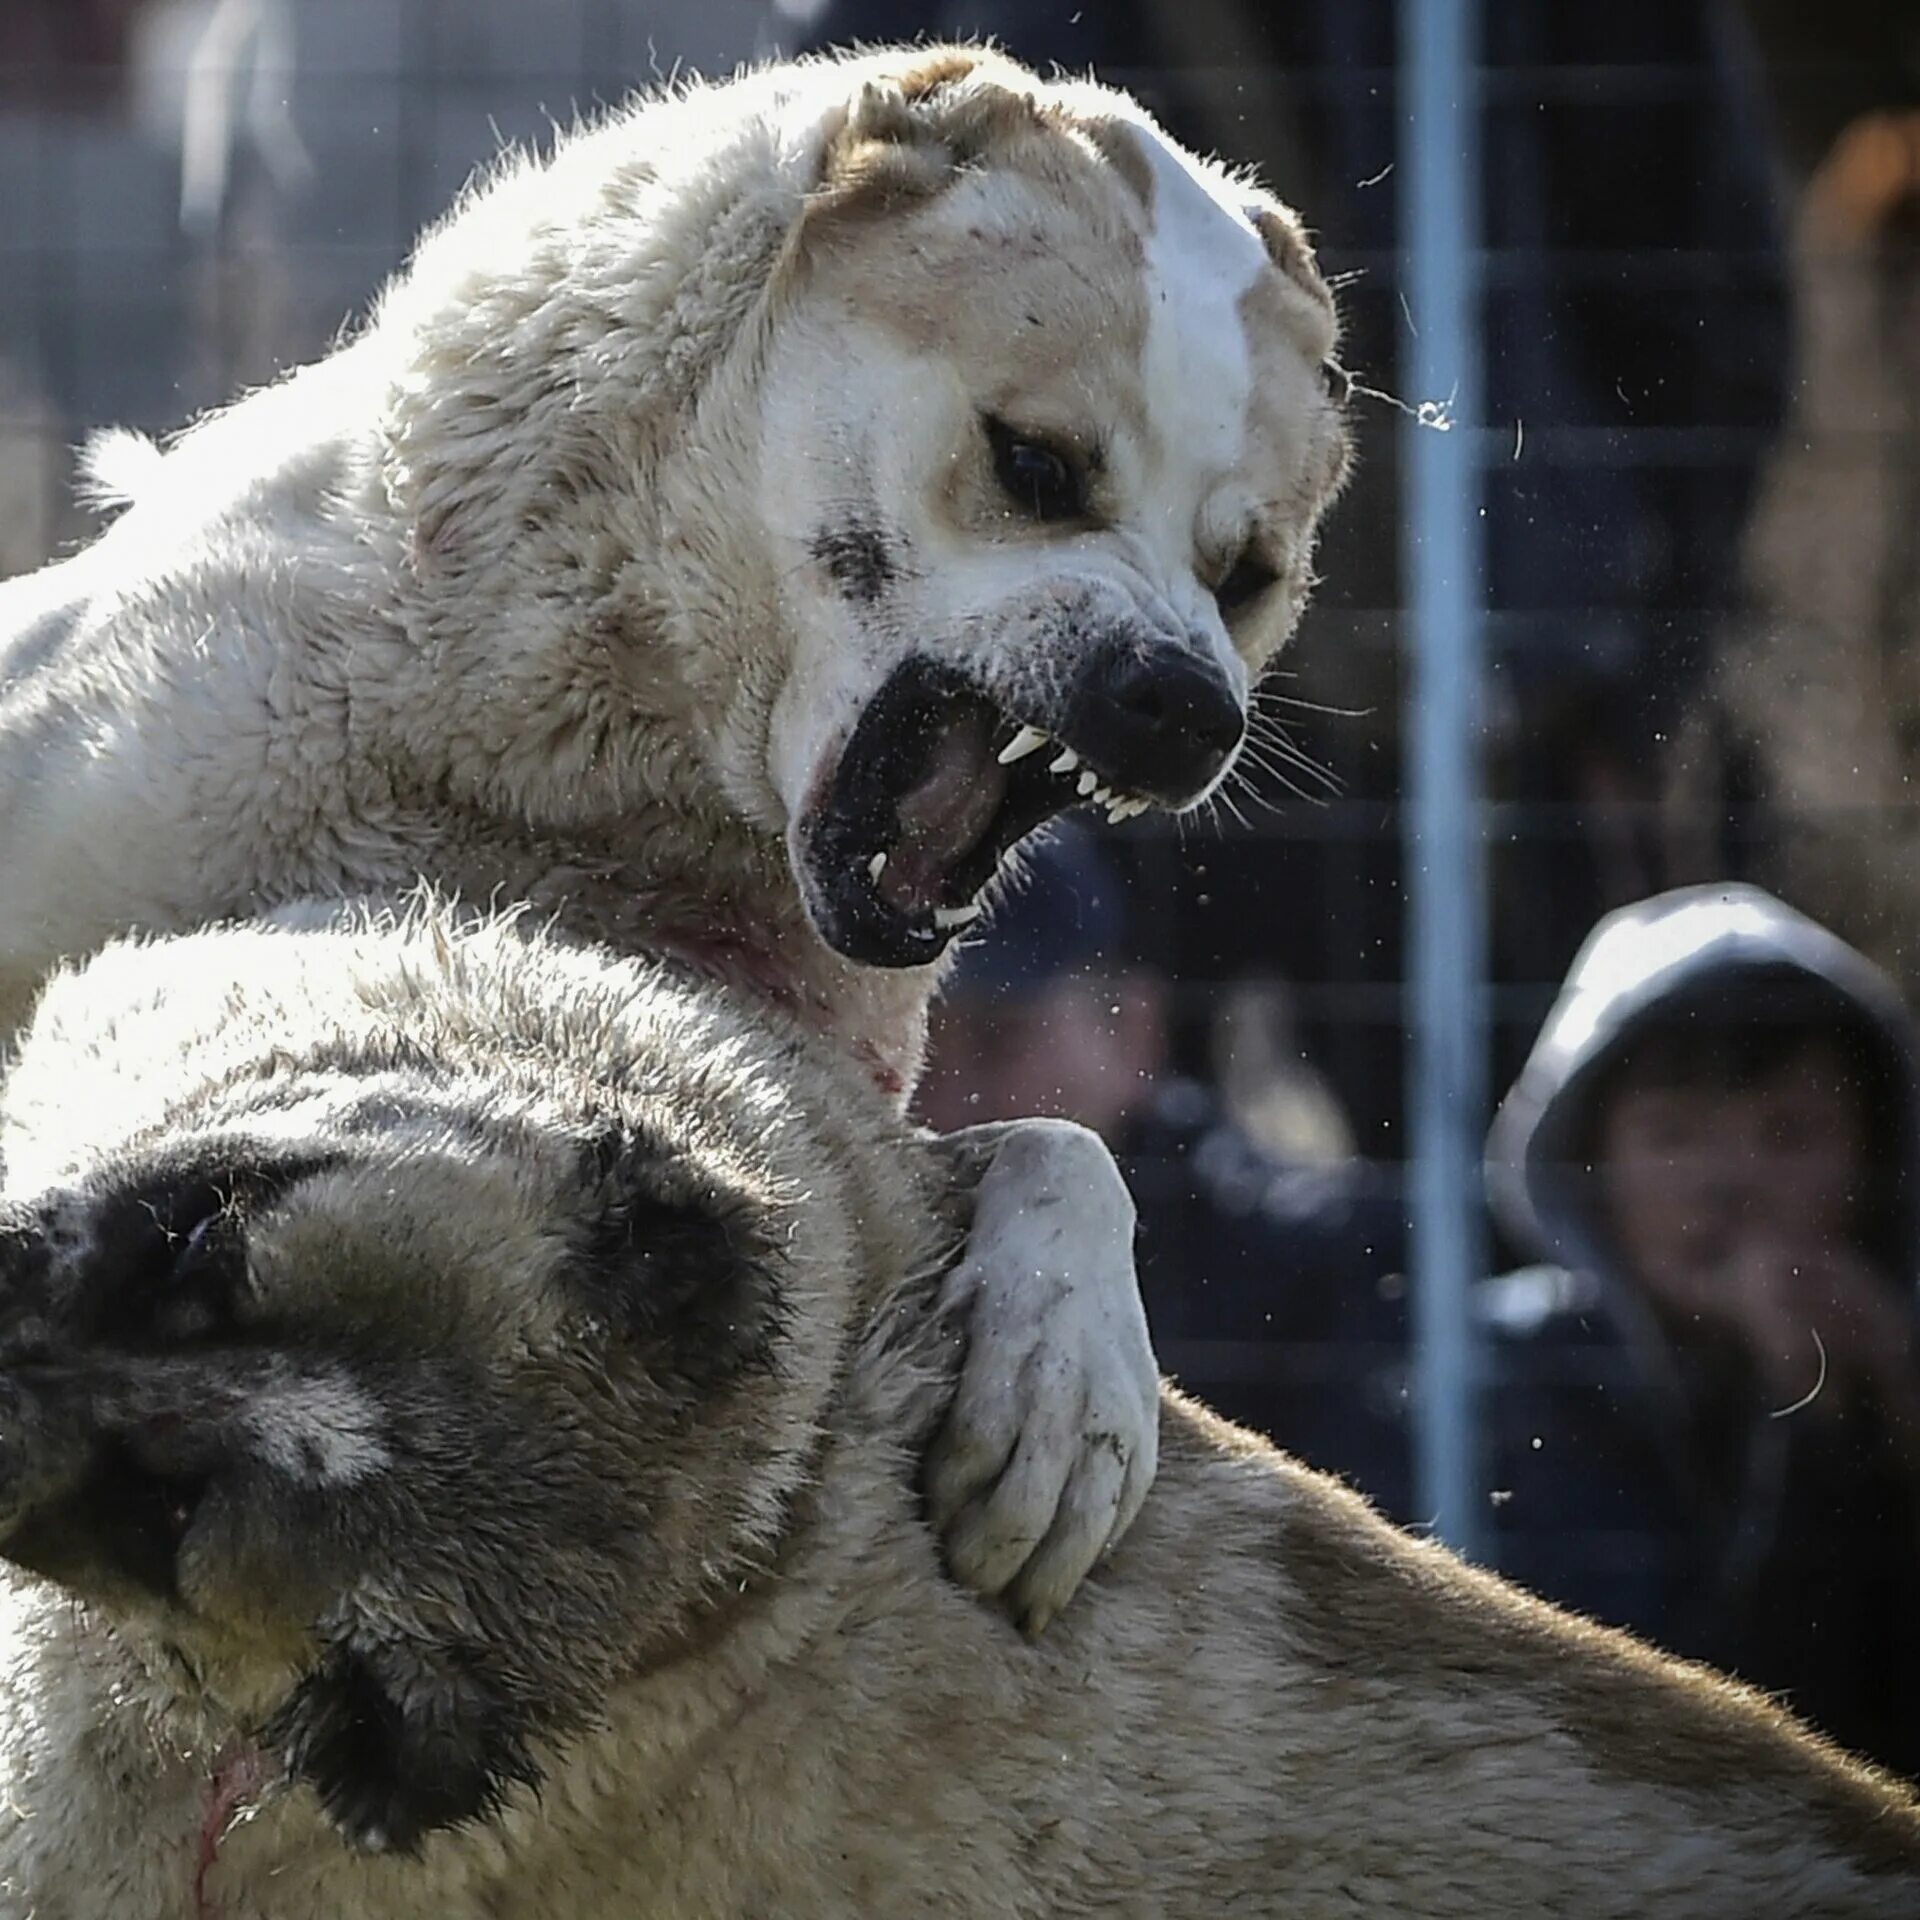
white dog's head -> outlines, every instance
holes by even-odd
[[[1088,800],[1108,814],[1195,805],[1223,779],[1243,739],[1250,681],[1294,627],[1311,582],[1315,530],[1349,459],[1333,306],[1295,216],[1251,183],[1183,152],[1126,97],[1087,83],[1052,83],[980,50],[918,49],[782,67],[646,105],[494,184],[426,246],[387,314],[417,345],[392,386],[383,482],[401,512],[407,573],[430,598],[429,679],[405,703],[422,754],[466,753],[439,777],[534,821],[624,815],[670,788],[682,814],[780,840],[814,928],[844,957],[913,967],[938,959],[1011,844],[1059,809]]]
[[[1005,850],[1052,813],[1086,800],[1111,818],[1199,803],[1226,775],[1243,739],[1251,679],[1293,628],[1309,588],[1315,528],[1348,463],[1332,304],[1292,214],[1246,183],[1184,154],[1123,97],[1089,86],[1048,86],[994,58],[952,53],[862,91],[825,155],[823,183],[796,242],[793,285],[765,361],[761,513],[777,553],[792,660],[771,717],[769,771],[786,813],[789,853],[814,925],[835,949],[872,965],[925,963],[965,924]]]

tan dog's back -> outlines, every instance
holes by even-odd
[[[679,1914],[783,1916],[1089,1914],[1184,1920],[1231,1914],[1297,1920],[1373,1915],[1469,1920],[1545,1915],[1747,1920],[1754,1914],[1906,1917],[1920,1910],[1920,1810],[1900,1786],[1828,1748],[1750,1691],[1548,1607],[1387,1526],[1356,1497],[1169,1390],[1164,1407],[1161,1476],[1140,1521],[1114,1559],[1039,1644],[1024,1644],[950,1590],[906,1502],[898,1502],[881,1548],[810,1542],[785,1577],[820,1581],[829,1620],[713,1741],[659,1818],[600,1861],[637,1896],[657,1868]],[[754,1665],[760,1634],[775,1638],[777,1609],[746,1611],[715,1663]],[[833,1469],[843,1501],[868,1476],[845,1457]],[[666,1705],[647,1688],[633,1705],[636,1725]],[[848,1510],[895,1497],[869,1482]],[[833,1564],[859,1573],[828,1599]]]
[[[1037,1643],[954,1586],[915,1487],[922,1445],[947,1406],[958,1337],[927,1310],[944,1241],[945,1171],[831,1045],[709,984],[427,910],[346,935],[253,928],[109,951],[48,994],[2,1100],[0,1546],[20,1565],[0,1639],[0,1916],[199,1920],[196,1872],[242,1761],[285,1783],[219,1844],[213,1894],[252,1920],[552,1920],[1058,1916],[1593,1916],[1911,1916],[1920,1910],[1920,1811],[1902,1789],[1823,1746],[1749,1692],[1550,1609],[1386,1526],[1351,1494],[1167,1392],[1159,1483],[1118,1551]]]

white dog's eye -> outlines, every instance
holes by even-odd
[[[1248,548],[1243,551],[1232,567],[1213,590],[1216,603],[1223,616],[1229,616],[1256,600],[1272,586],[1277,578],[1275,571]]]
[[[997,479],[1006,496],[1023,512],[1042,522],[1084,517],[1088,511],[1087,480],[1075,455],[1029,434],[1022,433],[993,415],[983,416],[983,425],[993,457]]]

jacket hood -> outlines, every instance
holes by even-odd
[[[1703,995],[1736,1013],[1743,994],[1762,995],[1786,985],[1811,1003],[1831,1002],[1836,1018],[1882,1045],[1890,1121],[1899,1133],[1892,1152],[1895,1220],[1888,1221],[1889,1253],[1909,1283],[1915,1276],[1914,1166],[1920,1099],[1914,1023],[1898,990],[1881,970],[1834,934],[1757,887],[1714,883],[1671,891],[1619,910],[1600,922],[1581,949],[1521,1073],[1495,1116],[1488,1142],[1485,1174],[1494,1215],[1517,1242],[1569,1267],[1604,1276],[1612,1264],[1593,1212],[1590,1182],[1580,1164],[1596,1082],[1641,1028]]]

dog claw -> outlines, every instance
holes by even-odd
[[[888,855],[884,850],[875,854],[868,863],[867,869],[870,879],[877,882],[880,878],[887,864]]]
[[[1025,758],[1048,743],[1048,736],[1040,730],[1030,725],[1022,725],[1011,741],[999,751],[997,758],[1000,765],[1011,765]]]

